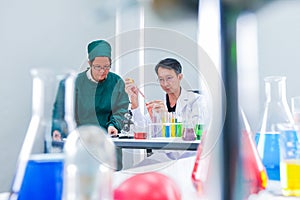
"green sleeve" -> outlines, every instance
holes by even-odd
[[[128,95],[125,91],[125,84],[123,80],[121,78],[117,83],[114,90],[112,94],[112,114],[109,118],[107,125],[108,126],[112,124],[115,128],[117,128],[119,132],[120,132],[123,126],[124,116],[125,113],[128,112],[129,100]]]

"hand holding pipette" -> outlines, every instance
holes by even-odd
[[[157,100],[149,101],[145,96],[137,87],[134,83],[134,80],[131,78],[126,78],[125,81],[125,90],[130,97],[131,104],[131,108],[134,109],[138,107],[138,94],[139,94],[144,98],[147,109],[150,115],[151,118],[152,116],[152,111],[153,109],[157,112],[159,113],[163,111],[166,111],[166,108],[164,102],[161,100]]]
[[[129,95],[131,103],[131,109],[134,109],[138,107],[138,94],[139,94],[144,98],[145,102],[148,102],[147,98],[145,96],[138,88],[134,83],[134,80],[131,78],[126,78],[125,81],[125,90],[128,95]]]
[[[146,102],[146,106],[149,113],[152,118],[152,114],[153,110],[158,113],[165,112],[167,110],[165,105],[163,101],[161,100],[152,100],[154,101],[150,101]]]

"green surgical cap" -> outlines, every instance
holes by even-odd
[[[91,41],[93,42],[89,43],[87,48],[88,50],[88,59],[91,61],[95,59],[95,57],[106,57],[111,58],[111,47],[109,43],[103,40],[97,40],[95,41]]]

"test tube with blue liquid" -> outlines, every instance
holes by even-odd
[[[170,113],[166,113],[166,117],[165,130],[165,137],[170,137]]]

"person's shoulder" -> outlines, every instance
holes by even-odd
[[[84,70],[86,71],[79,72],[76,77],[76,83],[77,87],[78,85],[82,85],[87,79],[88,81],[86,73],[87,70]]]
[[[113,72],[109,72],[109,74],[108,74],[111,78],[119,80],[120,79],[122,79],[119,75]]]
[[[118,82],[123,83],[124,82],[120,75],[117,74],[113,72],[109,72],[108,76],[110,80],[111,80],[117,83]]]
[[[187,90],[182,88],[181,93],[183,96],[193,96],[191,97],[196,96],[194,97],[199,96],[200,96],[199,92],[195,90]]]
[[[188,90],[182,89],[182,92],[181,93],[183,98],[185,98],[189,100],[190,101],[196,101],[194,100],[201,101],[205,101],[206,99],[204,95],[199,92],[199,90]]]
[[[77,79],[82,79],[86,77],[86,72],[88,70],[83,71],[77,74]]]

